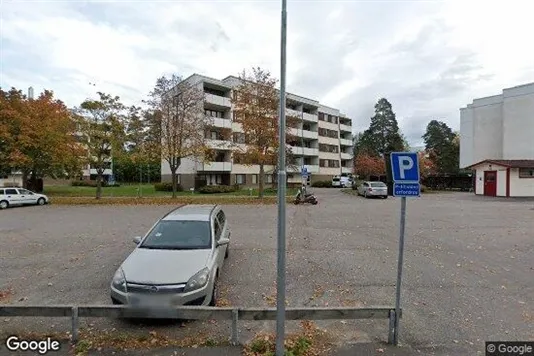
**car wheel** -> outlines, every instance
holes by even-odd
[[[45,203],[45,199],[43,198],[39,198],[37,202],[38,205],[44,205]]]
[[[385,199],[389,198],[388,197],[387,195],[382,197]]]
[[[212,293],[211,300],[209,304],[211,306],[216,306],[218,298],[218,278],[216,278],[214,282],[213,290]]]
[[[0,209],[6,209],[10,206],[9,205],[8,201],[4,200],[0,201]]]

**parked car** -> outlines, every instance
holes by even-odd
[[[137,306],[159,306],[168,307],[186,305],[215,305],[217,301],[218,281],[225,259],[228,257],[231,231],[224,210],[219,205],[186,205],[173,210],[158,220],[144,237],[134,237],[137,246],[116,271],[111,283],[111,298],[113,303]]]
[[[342,187],[340,188],[351,187],[352,185],[352,178],[347,176],[334,176],[332,180],[332,187]]]
[[[5,209],[11,206],[32,205],[43,205],[49,203],[49,198],[43,194],[39,194],[23,188],[9,187],[0,188],[0,209]]]
[[[381,197],[387,199],[388,195],[388,191],[387,186],[385,183],[378,181],[365,181],[360,184],[357,188],[357,194],[363,196],[367,198],[372,197]]]

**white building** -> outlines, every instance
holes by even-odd
[[[292,150],[297,159],[296,168],[288,171],[288,183],[301,182],[300,170],[303,165],[310,173],[310,181],[329,180],[335,175],[352,173],[352,121],[337,109],[322,105],[317,101],[288,93],[286,114],[302,118],[296,128],[292,128],[291,133],[299,138],[292,145]],[[239,124],[232,122],[232,90],[240,84],[239,78],[232,76],[219,80],[195,74],[185,80],[198,84],[205,91],[205,100],[204,104],[205,114],[213,117],[213,125],[210,130],[208,143],[218,152],[214,162],[198,163],[191,159],[183,159],[178,171],[180,184],[186,189],[194,186],[195,179],[205,180],[210,185],[222,184],[227,185],[239,184],[246,186],[258,185],[259,166],[249,166],[241,164],[233,158],[231,145],[224,145],[231,142],[240,143],[243,139],[243,132]],[[168,162],[162,160],[161,172],[163,181],[171,181],[171,174]],[[265,167],[265,182],[269,184],[273,178],[273,166]],[[225,130],[231,133],[229,137],[223,134]]]
[[[475,194],[492,196],[534,196],[534,83],[504,89],[502,94],[474,100],[472,104],[460,109],[461,118],[460,129],[461,133],[460,144],[460,168],[470,168],[476,172],[475,181]]]

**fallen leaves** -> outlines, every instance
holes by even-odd
[[[286,354],[290,355],[309,356],[317,356],[326,354],[332,344],[331,339],[325,332],[317,328],[314,322],[305,320],[300,323],[301,331],[287,335],[285,339],[285,345]],[[275,335],[271,333],[260,333],[255,336],[252,341],[245,345],[243,353],[246,356],[274,355],[275,349]]]
[[[0,290],[0,303],[6,303],[10,302],[11,298],[14,295],[13,290],[11,287],[5,290]]]
[[[184,196],[180,196],[175,198],[163,197],[102,197],[100,200],[93,197],[53,197],[50,204],[61,205],[174,205],[197,204],[210,204],[233,205],[272,205],[277,203],[277,197],[270,196],[266,196],[262,198],[246,196],[194,196],[188,197]],[[286,202],[291,202],[293,197],[287,197]]]

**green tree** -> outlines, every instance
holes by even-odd
[[[82,134],[81,139],[82,144],[86,147],[91,168],[95,169],[97,173],[96,199],[100,199],[102,194],[102,184],[104,171],[110,167],[111,159],[118,157],[124,152],[124,145],[126,141],[126,133],[124,107],[118,96],[114,96],[102,92],[98,92],[99,99],[88,99],[81,104],[77,111],[79,115],[79,126]]]
[[[454,174],[459,171],[459,142],[458,135],[444,122],[436,120],[433,120],[428,123],[425,134],[422,137],[425,143],[425,148],[436,168],[438,173],[445,173]]]
[[[375,113],[371,120],[369,128],[363,132],[358,141],[358,149],[364,153],[373,156],[382,156],[385,154],[396,151],[403,151],[405,147],[405,143],[400,131],[396,117],[391,105],[387,99],[381,98],[375,105]]]

